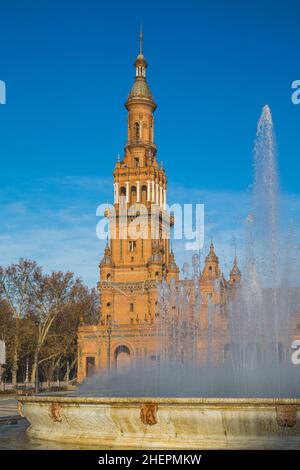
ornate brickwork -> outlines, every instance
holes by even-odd
[[[146,79],[147,63],[143,54],[141,37],[140,50],[135,62],[136,77],[125,104],[128,113],[127,126],[127,138],[122,157],[118,155],[115,162],[113,178],[114,210],[106,209],[105,214],[109,221],[110,228],[115,227],[115,232],[107,244],[100,265],[100,277],[98,285],[100,296],[99,321],[97,325],[85,325],[82,321],[78,333],[78,377],[79,381],[92,374],[113,367],[125,367],[132,361],[146,357],[157,361],[160,330],[160,319],[157,302],[157,285],[163,280],[184,290],[189,301],[190,316],[195,319],[194,281],[185,280],[179,281],[179,273],[174,254],[170,247],[169,236],[164,236],[174,223],[174,215],[168,215],[166,208],[167,194],[167,180],[164,167],[157,159],[157,149],[154,139],[154,115],[156,104]],[[197,358],[206,363],[209,353],[213,362],[226,360],[231,353],[227,329],[228,321],[226,310],[228,295],[237,296],[240,284],[241,276],[236,257],[228,281],[222,274],[212,241],[202,271],[198,273],[201,308],[197,310],[198,317],[194,323],[197,340]],[[137,211],[148,229],[146,238],[134,238],[125,227],[125,237],[119,222],[133,222],[137,216]],[[293,410],[288,408],[277,410],[278,425],[289,426],[293,423]],[[294,337],[300,329],[299,315],[292,319],[291,327]],[[283,357],[290,346],[280,344],[280,350]],[[147,415],[150,408],[144,408],[141,419],[148,420]],[[152,229],[152,216],[154,212],[156,223],[156,234]],[[57,409],[53,408],[51,412],[55,419]],[[213,318],[214,336],[210,333]],[[176,305],[171,306],[176,317]],[[147,213],[143,213],[143,208],[147,208]]]
[[[146,79],[147,64],[141,48],[135,62],[136,78],[125,104],[128,114],[127,141],[125,145],[123,157],[117,156],[113,175],[114,213],[107,209],[105,215],[116,228],[115,236],[107,244],[100,265],[100,279],[98,285],[100,296],[100,313],[98,325],[89,326],[81,324],[78,335],[78,377],[80,381],[97,370],[101,371],[111,367],[126,367],[131,361],[144,355],[157,358],[157,324],[160,320],[157,311],[157,283],[164,280],[170,283],[173,279],[178,286],[179,273],[174,254],[170,247],[169,237],[163,236],[174,222],[174,215],[169,216],[166,210],[167,182],[164,166],[157,161],[157,150],[154,140],[154,113],[156,105]],[[200,287],[204,302],[204,310],[210,304],[221,306],[217,320],[221,334],[217,340],[216,349],[218,356],[222,357],[226,336],[226,321],[222,306],[224,304],[226,287],[239,281],[240,276],[236,260],[228,284],[220,272],[218,259],[212,243],[200,280]],[[157,231],[155,237],[151,231],[151,217],[144,215],[149,236],[132,240],[127,232],[125,239],[120,232],[119,223],[126,216],[129,221],[134,219],[134,213],[123,215],[122,208],[135,208],[142,204],[148,209],[148,213],[156,211]],[[201,331],[206,332],[208,327],[206,315],[201,315]],[[203,361],[207,350],[205,343],[199,342],[199,350],[203,352]],[[220,280],[220,293],[215,293],[214,284],[216,280]],[[183,281],[186,289],[193,290],[188,281]]]
[[[171,225],[166,209],[167,182],[164,167],[157,162],[157,150],[154,141],[154,113],[156,105],[146,79],[147,64],[141,47],[135,63],[136,77],[125,104],[128,114],[127,140],[122,159],[118,154],[114,170],[114,215],[108,209],[104,215],[109,218],[110,224],[115,223],[117,228],[116,236],[107,243],[100,265],[100,280],[98,284],[101,308],[98,326],[91,327],[80,325],[78,337],[79,347],[78,376],[80,381],[96,369],[125,365],[130,360],[145,351],[149,354],[155,354],[155,342],[150,331],[145,335],[145,329],[149,330],[154,323],[156,314],[157,282],[166,279],[169,283],[172,278],[178,283],[179,273],[173,253],[170,253],[169,239],[162,236],[163,231]],[[123,216],[121,209],[122,200],[126,209],[142,204],[149,209],[155,205],[158,216],[158,236],[154,241],[151,235],[150,218],[145,214],[149,237],[135,240],[127,236],[124,240],[118,230],[118,223]],[[133,219],[134,215],[127,218]]]

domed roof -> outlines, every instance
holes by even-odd
[[[140,52],[136,58],[135,63],[136,64],[138,62],[143,62],[147,67],[147,63],[143,54],[141,53]]]
[[[137,79],[134,83],[132,87],[128,96],[128,98],[143,97],[153,100],[153,98],[151,92],[147,83],[144,79]]]
[[[157,107],[155,103],[151,92],[146,80],[146,73],[147,63],[142,50],[142,42],[143,38],[141,29],[140,34],[140,46],[139,53],[135,61],[136,74],[135,81],[132,86],[125,104],[126,107],[132,103],[138,102],[139,97],[143,103],[145,99],[150,101],[147,102],[152,106],[153,110]]]

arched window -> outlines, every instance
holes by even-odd
[[[119,345],[116,349],[114,353],[115,362],[115,366],[120,369],[126,370],[128,366],[129,368],[130,362],[130,351],[128,347],[124,345]]]
[[[149,130],[149,140],[152,141],[153,141],[153,120],[151,120]]]
[[[139,123],[136,122],[134,125],[134,137],[137,142],[140,138],[140,127]]]
[[[134,310],[134,304],[132,303],[130,303],[129,308],[130,312],[133,312]]]
[[[134,241],[130,240],[129,243],[128,247],[130,252],[134,252],[136,248],[136,241]]]
[[[137,190],[135,186],[132,186],[131,189],[131,203],[135,203],[137,198]]]
[[[120,196],[126,196],[126,188],[122,186],[120,189]]]
[[[155,272],[155,280],[158,281],[159,279],[159,272]]]
[[[107,277],[106,275],[107,281],[111,280],[111,274],[109,273],[107,273]]]
[[[141,199],[143,204],[145,205],[147,201],[147,186],[143,185],[141,189]]]

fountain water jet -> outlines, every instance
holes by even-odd
[[[258,125],[255,147],[255,175],[252,210],[247,219],[244,268],[240,287],[230,290],[226,298],[226,306],[208,301],[205,307],[199,284],[199,259],[193,258],[193,279],[182,281],[178,286],[164,282],[159,286],[158,303],[158,319],[153,328],[158,341],[156,355],[159,360],[154,362],[136,361],[125,375],[112,370],[107,376],[96,377],[82,386],[74,397],[19,397],[25,415],[31,423],[30,434],[40,438],[98,443],[115,447],[194,448],[198,445],[202,448],[300,447],[300,400],[299,395],[300,369],[291,364],[289,350],[294,332],[292,327],[295,314],[300,303],[299,288],[294,288],[286,274],[291,267],[285,265],[279,251],[278,212],[278,182],[276,163],[276,149],[270,107],[264,106]],[[218,363],[215,359],[215,336],[220,335],[219,324],[226,319],[226,332],[222,331],[220,341],[228,341],[229,360]],[[224,285],[221,277],[214,281],[214,292],[222,300]]]

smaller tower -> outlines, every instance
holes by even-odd
[[[219,305],[223,304],[224,288],[223,281],[223,277],[220,270],[218,257],[215,253],[214,246],[213,242],[211,241],[209,252],[205,259],[205,263],[200,279],[201,294],[202,294],[204,304],[215,305],[219,304]]]
[[[101,281],[105,281],[108,288],[113,278],[113,268],[112,255],[109,241],[107,239],[107,243],[104,251],[104,255],[101,261],[99,266],[101,275]],[[111,321],[112,314],[113,308],[113,297],[112,292],[108,289],[103,289],[103,291],[100,300],[101,305],[100,306],[100,311],[99,324],[105,324]]]
[[[173,249],[173,247],[171,247],[170,255],[169,257],[169,261],[167,269],[167,282],[169,282],[173,279],[175,279],[176,283],[178,283],[179,275],[179,269],[176,263],[174,254]]]
[[[206,257],[205,260],[205,265],[202,274],[202,278],[209,280],[214,280],[220,278],[219,260],[217,255],[215,254],[213,242],[211,241],[209,253]]]
[[[238,267],[237,261],[237,257],[235,255],[234,260],[233,267],[230,272],[230,278],[229,282],[232,287],[234,286],[237,287],[240,285],[241,277],[241,273]]]

